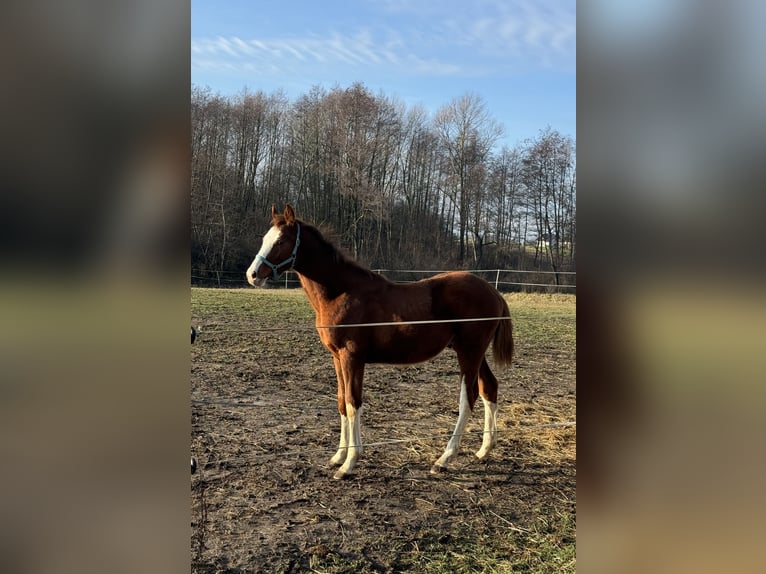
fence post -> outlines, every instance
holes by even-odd
[[[499,279],[500,269],[495,270],[497,271],[495,283],[495,288],[497,291],[498,287]]]

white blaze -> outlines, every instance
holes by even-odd
[[[268,277],[261,279],[255,279],[262,263],[262,262],[258,255],[266,259],[281,235],[281,231],[275,226],[269,229],[269,230],[263,238],[262,246],[258,254],[254,259],[247,271],[246,276],[249,283],[254,286],[262,286]]]

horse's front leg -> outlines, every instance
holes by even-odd
[[[333,355],[333,361],[336,372],[338,384],[338,408],[340,415],[340,437],[338,449],[334,456],[330,460],[330,464],[337,466],[342,465],[346,459],[349,439],[349,431],[348,418],[346,414],[345,403],[345,387],[342,369],[339,359]]]
[[[334,476],[335,479],[341,479],[351,475],[357,460],[363,451],[361,432],[361,418],[363,407],[362,403],[363,395],[362,391],[364,368],[364,363],[356,360],[347,352],[342,351],[339,358],[343,381],[343,396],[345,413],[345,421],[347,436],[345,460]],[[342,425],[344,412],[341,409]],[[340,406],[340,388],[339,390],[339,408]],[[343,430],[340,438],[343,440]],[[340,454],[340,448],[336,456]]]

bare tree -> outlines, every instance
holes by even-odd
[[[549,128],[542,131],[537,139],[529,143],[523,161],[523,176],[534,214],[537,234],[536,241],[537,250],[544,256],[554,271],[561,270],[566,260],[573,260],[568,254],[574,253],[575,182],[574,176],[575,170],[574,145],[571,139]],[[560,278],[557,273],[555,282],[559,284]]]
[[[518,148],[510,149],[505,145],[495,157],[489,162],[488,191],[489,214],[493,228],[494,239],[497,246],[495,263],[499,266],[506,266],[510,264],[508,257],[513,249],[524,250],[524,238],[522,237],[521,208],[523,185],[521,174],[522,168],[522,151]]]
[[[241,274],[259,240],[271,203],[293,202],[305,218],[335,230],[338,239],[355,257],[373,266],[394,268],[517,265],[524,269],[528,240],[535,240],[537,266],[560,270],[574,267],[576,231],[576,190],[574,141],[549,129],[519,148],[493,150],[502,130],[479,95],[467,94],[451,101],[431,117],[420,107],[410,107],[383,94],[373,94],[362,84],[328,90],[317,87],[291,103],[281,91],[271,94],[246,91],[228,98],[194,86],[192,90],[192,173],[191,186],[192,260],[195,273],[220,279],[222,273]]]
[[[465,257],[467,232],[471,221],[481,221],[483,179],[481,175],[481,165],[486,161],[495,142],[502,134],[502,126],[490,115],[482,98],[475,93],[468,93],[452,101],[438,110],[434,118],[434,126],[446,156],[450,179],[449,184],[454,191],[454,198],[458,213],[459,260],[463,261]]]

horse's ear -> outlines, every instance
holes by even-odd
[[[284,212],[284,216],[287,223],[292,223],[295,219],[295,214],[293,209],[291,205],[290,204],[286,204]]]
[[[271,211],[271,217],[274,222],[277,220],[278,216],[275,204],[272,204]]]

